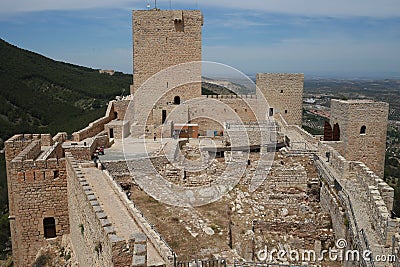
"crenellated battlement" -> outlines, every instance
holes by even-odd
[[[79,263],[85,266],[145,266],[147,259],[147,237],[142,233],[136,229],[132,228],[130,233],[123,232],[123,226],[117,225],[120,219],[110,215],[109,205],[114,204],[101,201],[93,183],[93,178],[84,171],[88,168],[94,168],[90,164],[83,165],[79,165],[78,161],[74,159],[71,153],[67,152],[66,155],[67,161],[68,183],[69,192],[68,193],[70,212],[70,222],[71,228],[70,235]],[[118,212],[123,217],[122,210]]]

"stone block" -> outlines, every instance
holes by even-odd
[[[133,267],[143,267],[147,266],[146,260],[146,256],[133,255],[132,264]]]
[[[144,244],[135,244],[134,247],[134,254],[137,255],[146,255],[147,251],[147,246]]]
[[[146,244],[147,240],[147,236],[143,233],[134,233],[132,236],[135,241],[135,244]]]

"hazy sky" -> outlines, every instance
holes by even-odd
[[[157,6],[162,9],[201,9],[205,18],[203,30],[203,60],[214,61],[230,65],[250,75],[260,72],[300,72],[308,75],[335,76],[375,76],[400,77],[400,0],[394,0],[229,0],[157,0]],[[131,9],[146,9],[147,2],[154,8],[154,1],[94,0],[0,0],[0,38],[25,49],[31,50],[55,59],[95,68],[114,69],[128,73],[132,73]]]

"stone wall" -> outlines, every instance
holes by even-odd
[[[124,191],[121,187],[113,178],[107,170],[104,171],[109,178],[109,182],[114,192],[118,197],[124,205],[133,220],[134,220],[148,240],[154,247],[159,254],[163,259],[167,266],[172,266],[174,258],[174,253],[166,242],[159,233],[155,230],[153,226],[131,200],[129,200]],[[153,158],[157,161],[160,157],[158,158]]]
[[[286,187],[290,188],[292,187],[299,188],[303,190],[307,189],[307,184],[308,180],[307,173],[304,168],[300,163],[296,163],[295,166],[291,165],[291,166],[282,165],[280,161],[273,161],[270,171],[265,181],[265,183],[272,185],[276,187]]]
[[[110,139],[118,139],[120,140],[130,135],[130,125],[128,121],[119,120],[115,120],[108,123],[105,126],[105,131]]]
[[[225,141],[230,141],[231,145],[236,147],[240,146],[244,146],[269,145],[276,145],[278,127],[272,122],[259,122],[261,123],[253,122],[245,122],[244,124],[232,122],[225,123],[224,136]]]
[[[366,204],[367,208],[365,212],[372,223],[374,231],[379,238],[379,244],[391,245],[393,236],[399,231],[400,223],[400,219],[390,219],[390,212],[393,208],[394,194],[394,189],[381,179],[370,169],[363,162],[348,161],[330,146],[326,145],[327,142],[319,142],[319,154],[325,156],[328,151],[330,154],[329,161],[317,161],[317,165],[320,171],[321,176],[327,181],[328,187],[335,188],[339,183],[340,191],[344,191],[342,198],[342,205],[346,211],[347,217],[350,221],[354,215],[352,206],[357,205],[354,203],[350,203],[351,199],[356,202],[359,201]],[[334,208],[329,208],[327,204],[326,207],[331,213],[332,217],[335,217]],[[355,224],[357,223],[356,220],[365,220],[365,218],[354,218]],[[354,231],[350,233],[355,237],[357,235]],[[343,185],[347,189],[342,189]]]
[[[117,101],[113,101],[112,103],[113,107],[113,111],[116,112],[116,119],[119,120],[124,120],[125,118],[126,111],[128,110],[128,107],[131,101],[132,100],[119,100]]]
[[[394,189],[381,179],[373,172],[363,163],[359,162],[350,162],[350,177],[357,179],[358,183],[362,185],[367,193],[372,190],[378,190],[386,206],[388,211],[390,211],[393,209]]]
[[[389,104],[382,102],[375,102],[368,100],[350,100],[346,101],[333,99],[331,102],[331,125],[338,123],[340,130],[340,141],[343,141],[343,156],[350,161],[359,161],[363,162],[380,177],[383,178],[384,170],[385,153],[386,145],[386,138]],[[365,126],[365,134],[360,130]]]
[[[79,142],[84,140],[84,139],[92,137],[98,134],[103,131],[104,131],[104,125],[114,119],[115,119],[114,109],[113,104],[114,106],[114,101],[111,101],[108,105],[108,107],[105,116],[95,121],[90,123],[87,127],[79,131],[72,134],[72,138],[74,142]]]
[[[180,10],[138,10],[133,12],[133,84],[130,94],[134,94],[133,111],[129,111],[125,117],[131,124],[131,134],[136,137],[143,135],[144,125],[148,125],[160,135],[161,129],[157,129],[163,122],[164,115],[169,116],[174,108],[175,101],[178,97],[180,103],[201,96],[201,58],[203,17],[200,11]],[[175,123],[187,123],[187,110],[179,118],[175,118]]]
[[[91,160],[92,158],[93,153],[95,152],[96,148],[101,146],[108,147],[109,141],[109,140],[108,136],[104,133],[100,134],[93,138],[86,140],[90,143],[83,144],[73,145],[64,146],[65,153],[71,153],[75,159],[84,160]]]
[[[135,10],[133,13],[133,83],[131,94],[134,94],[139,87],[149,78],[160,71],[172,66],[182,63],[196,61],[201,61],[202,37],[202,33],[203,17],[200,11],[180,10]],[[166,80],[165,86],[169,87]]]
[[[133,254],[135,239],[134,236],[127,242],[115,234],[115,229],[107,218],[107,214],[102,209],[86,179],[75,160],[70,153],[67,153],[68,195],[68,204],[70,212],[70,226],[71,224],[70,236],[78,261],[81,266],[132,266]]]
[[[284,73],[274,74],[268,73],[262,74],[257,74],[257,79],[256,83],[258,87],[264,95],[269,105],[273,110],[273,114],[281,114],[288,124],[302,126],[302,103],[304,80],[304,74],[282,74]]]
[[[14,136],[5,142],[6,162],[9,203],[10,225],[14,260],[15,266],[25,266],[29,265],[34,261],[37,251],[43,246],[49,243],[54,242],[60,238],[60,236],[69,232],[68,215],[68,210],[66,200],[66,185],[65,162],[63,158],[53,158],[49,153],[44,159],[43,157],[37,158],[42,151],[41,145],[49,146],[53,145],[54,141],[62,139],[62,134],[55,137],[55,140],[48,134],[22,134]],[[56,225],[56,238],[45,239],[43,221],[47,217],[54,217]],[[54,147],[49,147],[49,151]],[[56,146],[53,150],[57,150]]]
[[[333,169],[334,175],[338,177],[338,179],[349,179],[349,174],[350,164],[351,162],[346,160],[341,154],[332,147],[328,145],[330,142],[319,141],[318,144],[318,154],[324,157],[326,157],[327,153],[329,153],[329,161],[328,165]],[[328,162],[328,159],[326,159],[327,161]]]
[[[69,233],[67,194],[67,190],[65,166],[65,158],[58,159],[38,160],[29,159],[25,160],[21,157],[16,156],[10,163],[10,176],[9,178],[12,182],[12,187],[9,193],[10,199],[12,199],[13,205],[10,209],[10,223],[12,234],[14,262],[17,266],[26,266],[32,264],[39,249],[44,246],[65,234]],[[55,220],[56,238],[45,238],[43,220],[52,216]]]
[[[332,223],[332,227],[335,233],[336,239],[345,238],[346,236],[345,214],[344,209],[337,199],[338,199],[335,193],[332,189],[328,184],[323,183],[320,192],[320,202],[322,209],[330,214]]]
[[[310,149],[315,149],[318,143],[318,139],[317,139],[312,135],[303,129],[299,126],[295,125],[289,125],[287,130],[291,130],[296,132],[301,135],[308,145],[312,145],[307,147]]]

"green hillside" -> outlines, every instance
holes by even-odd
[[[2,142],[15,133],[55,133],[59,131],[66,131],[70,133],[79,129],[104,114],[108,100],[112,99],[121,93],[124,88],[127,92],[133,76],[120,73],[116,73],[112,76],[105,74],[101,74],[96,70],[55,61],[37,54],[16,47],[0,39],[0,144],[2,148]]]
[[[3,146],[3,142],[16,133],[50,133],[54,134],[59,131],[65,131],[71,133],[84,127],[90,122],[104,115],[108,101],[121,94],[122,90],[129,91],[129,86],[132,81],[132,75],[116,73],[112,76],[105,74],[101,74],[96,70],[55,61],[35,53],[14,46],[0,39],[0,151]],[[0,154],[0,264],[10,251],[7,194],[4,154]]]

